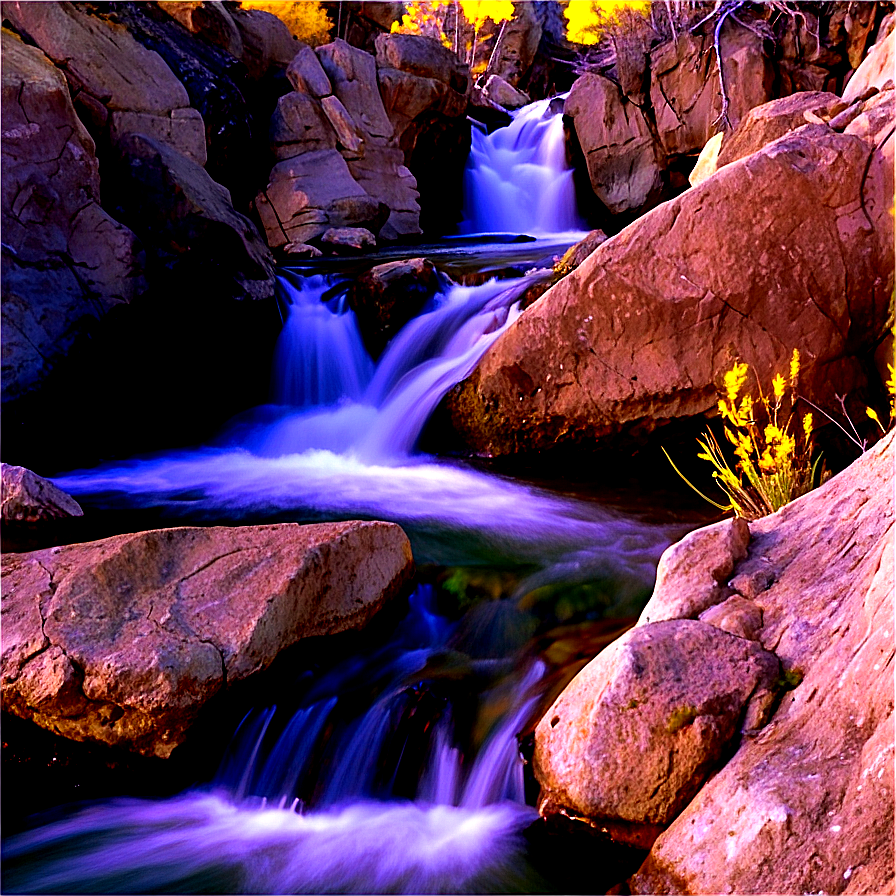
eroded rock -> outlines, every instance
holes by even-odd
[[[0,504],[0,516],[4,523],[32,523],[55,519],[82,516],[84,511],[71,496],[59,489],[49,481],[22,467],[3,463],[0,466],[0,482],[2,482],[2,504]]]
[[[891,893],[894,869],[894,708],[893,686],[894,636],[894,438],[892,434],[823,486],[752,525],[751,557],[738,567],[738,577],[772,573],[770,583],[753,597],[764,618],[759,641],[780,657],[792,687],[769,724],[755,737],[742,741],[734,755],[656,842],[645,864],[629,883],[632,893],[807,893]]]
[[[231,685],[269,666],[279,652],[302,639],[361,627],[406,583],[413,567],[409,543],[398,525],[374,522],[351,522],[304,526],[293,524],[236,528],[218,527],[157,530],[3,558],[2,645],[0,672],[4,709],[72,739],[116,745],[147,755],[166,757],[182,742],[204,703]]]
[[[744,726],[759,727],[767,716],[780,672],[777,657],[757,645],[695,620],[677,620],[636,627],[609,646],[581,671],[539,722],[535,735],[534,771],[542,789],[540,809],[544,815],[562,811],[595,822],[603,820],[662,826],[669,824],[696,794],[710,773],[721,763],[725,748]]]

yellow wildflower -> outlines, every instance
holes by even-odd
[[[774,470],[775,464],[774,460],[769,449],[767,447],[759,459],[759,468],[765,472],[770,472]]]
[[[775,461],[777,465],[782,465],[786,463],[788,459],[792,456],[795,450],[795,440],[793,436],[785,434],[781,441],[775,446]]]
[[[784,435],[780,428],[773,424],[769,424],[765,428],[764,435],[765,441],[769,446],[781,441]]]
[[[808,441],[811,435],[813,424],[813,417],[810,411],[803,416],[802,425],[805,438]]]
[[[880,425],[880,420],[878,415],[871,407],[866,407],[866,413],[869,418],[876,422]]]
[[[741,364],[736,361],[731,369],[724,374],[724,384],[728,400],[733,403],[736,399],[747,377],[749,368],[746,363]]]
[[[753,410],[753,399],[749,394],[743,396],[739,411],[739,415],[744,422],[744,423],[751,422]]]
[[[794,348],[790,363],[790,380],[791,386],[795,386],[799,374],[800,366],[800,356],[798,350]]]
[[[779,400],[783,397],[785,389],[785,380],[781,374],[776,374],[772,381],[773,390],[776,400]]]

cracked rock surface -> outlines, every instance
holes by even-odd
[[[734,755],[660,837],[630,886],[632,893],[891,893],[894,886],[894,611],[894,510],[893,505],[894,437],[892,433],[838,476],[775,514],[752,523],[750,554],[739,566],[733,584],[748,583],[758,575],[770,584],[751,598],[763,613],[759,643],[779,656],[792,686],[766,728],[742,742]]]
[[[4,709],[69,738],[121,746],[143,754],[167,757],[182,741],[204,703],[230,685],[268,667],[280,651],[305,638],[360,628],[403,586],[413,572],[410,545],[400,526],[379,522],[349,522],[303,526],[292,524],[247,527],[178,528],[152,531],[4,557],[0,673]]]
[[[598,247],[582,265],[544,294],[490,347],[471,376],[447,396],[453,424],[474,451],[491,456],[531,454],[560,445],[612,446],[628,439],[642,440],[669,420],[714,413],[723,375],[737,357],[749,364],[759,381],[767,383],[796,346],[801,354],[800,394],[829,408],[835,394],[848,394],[877,373],[866,362],[885,335],[893,284],[892,133],[861,125],[871,112],[865,112],[842,134],[822,124],[808,124],[724,168],[693,189],[653,210]],[[881,101],[874,114],[886,115],[892,108]]]

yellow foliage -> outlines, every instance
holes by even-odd
[[[460,6],[467,21],[477,30],[489,19],[496,24],[509,20],[514,14],[513,0],[460,0]]]
[[[607,26],[618,21],[627,12],[632,12],[647,16],[651,6],[651,0],[570,0],[564,14],[567,20],[567,37],[571,42],[583,44],[594,44],[598,42]]]
[[[442,22],[436,13],[439,9],[450,5],[452,0],[416,0],[406,4],[406,12],[400,21],[392,22],[391,33],[415,34],[435,38],[449,48],[453,45],[450,40],[444,33],[442,27]]]
[[[318,0],[241,0],[241,7],[247,9],[257,9],[274,14],[284,22],[296,39],[315,47],[330,41],[332,24],[326,12]]]

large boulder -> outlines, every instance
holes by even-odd
[[[749,557],[739,565],[732,585],[762,579],[764,586],[747,590],[761,613],[760,643],[780,657],[791,687],[768,726],[757,736],[742,740],[732,757],[661,836],[629,885],[631,893],[892,893],[894,888],[894,696],[893,692],[894,616],[894,512],[893,503],[894,437],[893,433],[822,487],[751,525],[752,541]],[[694,655],[687,668],[702,675],[702,657]]]
[[[584,154],[592,187],[595,194],[611,214],[637,211],[654,204],[661,195],[662,183],[657,147],[647,122],[640,108],[625,97],[617,84],[597,73],[586,73],[576,81],[565,102],[564,112],[572,121],[579,144]]]
[[[180,744],[201,709],[213,696],[269,666],[279,652],[305,638],[361,628],[407,581],[413,567],[408,539],[397,525],[377,522],[348,522],[305,526],[290,524],[237,528],[179,528],[116,536],[101,541],[3,557],[1,685],[5,710],[72,739],[116,745],[144,754],[166,757]]]
[[[92,322],[118,304],[129,301],[145,291],[142,248],[131,230],[110,217],[100,206],[100,178],[94,143],[75,113],[65,79],[42,53],[4,30],[2,37],[2,87],[3,109],[2,158],[3,301],[2,400],[13,399],[40,385]]]
[[[871,86],[882,90],[888,85],[894,85],[894,69],[896,54],[896,20],[892,14],[882,23],[877,43],[872,48],[865,59],[854,73],[843,93],[844,101],[851,101],[863,95]]]
[[[204,122],[199,112],[192,108],[186,89],[158,54],[145,48],[123,27],[115,25],[101,14],[67,2],[15,2],[4,3],[3,14],[19,33],[29,38],[63,71],[69,83],[79,115],[97,139],[107,139],[114,143],[123,135],[138,131],[165,142],[203,166],[207,157]]]
[[[667,826],[696,794],[708,775],[720,765],[726,747],[743,729],[756,730],[765,722],[781,670],[776,656],[757,645],[700,621],[677,620],[636,627],[605,649],[575,677],[540,721],[535,732],[534,770],[541,787],[540,811],[544,814],[563,812],[596,824],[619,821],[631,825]]]
[[[160,260],[169,259],[171,265],[220,295],[256,299],[273,297],[273,262],[267,247],[250,220],[234,210],[228,190],[213,180],[201,166],[168,146],[143,134],[123,136],[119,143],[120,155],[113,176],[122,219],[131,224],[148,246],[153,248]]]
[[[608,444],[644,435],[669,420],[714,414],[723,375],[736,357],[748,363],[763,384],[781,370],[795,347],[803,354],[800,394],[830,409],[835,395],[854,391],[876,374],[868,361],[886,332],[893,287],[892,138],[880,147],[858,133],[869,121],[864,112],[842,135],[821,124],[807,125],[727,167],[690,191],[652,211],[600,246],[581,267],[555,285],[498,339],[469,378],[448,397],[453,423],[477,452],[494,455],[535,452],[561,444]]]

